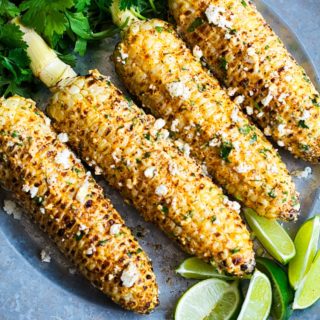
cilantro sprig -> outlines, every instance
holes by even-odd
[[[56,52],[63,61],[73,66],[77,55],[82,56],[86,53],[88,42],[114,36],[120,30],[113,23],[109,9],[114,0],[57,0],[53,1],[41,0],[29,0],[19,1],[0,0],[0,96],[8,96],[16,94],[28,96],[26,89],[35,86],[29,84],[34,81],[29,66],[30,61],[26,53],[27,46],[23,39],[23,35],[19,28],[10,22],[14,17],[19,17],[25,26],[35,29]],[[120,10],[129,10],[140,19],[151,17],[163,17],[167,16],[166,0],[120,0],[119,5]]]

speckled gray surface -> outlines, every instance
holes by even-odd
[[[155,269],[160,287],[160,297],[161,305],[154,313],[148,316],[139,316],[121,310],[91,286],[79,275],[70,273],[70,266],[45,236],[24,217],[20,222],[0,212],[0,320],[74,320],[127,319],[170,319],[176,298],[192,283],[178,277],[174,273],[174,267],[185,257],[183,253],[154,227],[142,221],[137,212],[125,205],[117,193],[104,185],[107,194],[113,201],[116,207],[126,219],[128,225],[133,228],[133,233],[142,233],[144,238],[139,238],[140,242],[153,260]],[[320,43],[318,39],[320,30],[320,5],[319,0],[265,0],[264,3],[274,10],[295,33],[298,37],[300,42],[306,49],[318,74],[320,74]],[[320,184],[320,165],[313,167],[313,174],[311,178],[301,181],[297,181],[298,188],[302,195],[303,218],[320,211],[319,195],[318,191]],[[315,82],[316,74],[294,38],[273,15],[270,11],[266,10],[259,1],[267,19],[284,39],[290,49],[299,61],[303,62]],[[84,64],[79,62],[78,71],[83,71],[88,67],[95,67],[101,64],[101,72],[111,74],[111,65],[107,59],[108,55],[102,45],[93,52],[89,61]],[[320,302],[304,312],[296,312],[291,319],[315,320],[320,318]],[[290,170],[304,168],[307,164],[301,161],[294,161],[288,154],[282,153]],[[39,253],[44,248],[49,251],[52,256],[52,262],[48,264],[40,262]],[[298,225],[288,225],[289,233],[294,234]],[[0,193],[0,201],[11,196],[4,192]],[[44,100],[43,96],[38,99],[40,105]]]

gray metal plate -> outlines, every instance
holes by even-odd
[[[106,195],[111,198],[115,206],[125,219],[135,234],[144,235],[138,239],[143,247],[152,259],[160,288],[160,306],[150,316],[140,316],[122,310],[111,302],[79,275],[70,273],[71,266],[57,250],[50,240],[24,217],[18,221],[0,211],[0,320],[62,320],[66,319],[87,320],[114,319],[171,319],[176,299],[193,283],[175,275],[174,268],[187,256],[152,225],[144,222],[134,209],[126,205],[118,193],[109,188],[103,181],[98,181],[104,186]],[[320,72],[320,45],[318,40],[320,28],[320,0],[266,0],[262,1],[255,1],[264,15],[284,41],[295,57],[302,63],[313,80],[319,86],[316,71]],[[295,179],[298,189],[301,193],[302,203],[302,217],[298,223],[285,226],[293,236],[298,226],[309,216],[320,211],[319,189],[320,185],[320,165],[312,166],[313,173],[310,178],[301,180]],[[87,58],[78,62],[77,71],[84,74],[88,69],[98,67],[102,73],[110,75],[113,81],[122,88],[115,74],[109,58],[116,41],[106,41],[91,50]],[[295,312],[292,318],[305,320],[320,319],[320,302],[304,312]],[[302,161],[295,160],[286,152],[281,153],[290,170],[303,169],[309,165]],[[50,252],[52,259],[50,264],[42,263],[38,257],[42,248]],[[49,93],[44,88],[35,98],[43,109]],[[5,199],[10,198],[10,194],[0,191],[0,204]],[[293,33],[290,29],[294,30],[299,39]],[[312,60],[317,67],[313,67]],[[277,16],[283,17],[284,21]]]

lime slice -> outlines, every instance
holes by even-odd
[[[250,227],[260,242],[267,251],[272,256],[282,264],[286,264],[291,259],[295,256],[295,248],[294,244],[292,240],[285,230],[280,225],[276,220],[270,220],[266,218],[262,217],[258,215],[251,209],[245,209],[244,212],[245,217]]]
[[[272,302],[272,291],[270,282],[267,276],[256,269],[251,279],[246,297],[237,320],[251,320],[256,319],[263,320],[267,319],[268,315],[269,315]]]
[[[216,278],[226,280],[233,280],[234,278],[218,272],[216,268],[200,259],[195,257],[193,257],[185,260],[184,260],[176,270],[176,272],[180,274],[181,276],[185,278],[196,279],[200,279]]]
[[[198,283],[185,292],[178,302],[175,311],[174,320],[229,320],[237,311],[241,300],[237,281],[231,284],[219,279],[207,279]]]
[[[286,273],[278,264],[271,260],[266,258],[256,257],[257,268],[267,275],[271,282],[272,290],[272,299],[271,314],[273,319],[278,320],[285,320],[289,319],[292,312],[292,309],[288,306],[293,300],[294,294],[289,284],[288,277]]]
[[[320,297],[320,250],[316,256],[314,261],[311,266],[309,271],[303,279],[300,284],[296,292],[294,301],[293,305],[293,309],[303,309],[307,308],[316,302]]]
[[[304,276],[308,271],[315,256],[317,249],[320,231],[320,214],[311,219],[307,220],[299,229],[295,238],[294,243],[296,247],[297,252],[295,257],[290,262],[288,271],[290,284],[294,289],[298,288],[299,284]]]

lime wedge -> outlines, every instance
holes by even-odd
[[[251,279],[246,297],[237,320],[251,320],[256,319],[263,320],[267,319],[268,315],[269,315],[272,302],[272,291],[270,282],[267,276],[256,269]]]
[[[174,319],[179,320],[229,320],[237,311],[241,300],[237,281],[231,284],[219,279],[208,279],[200,282],[188,289],[179,300],[175,310]]]
[[[320,297],[320,250],[316,256],[314,262],[312,263],[309,271],[300,283],[295,295],[295,297],[293,305],[293,309],[303,309],[307,308],[316,302]]]
[[[288,277],[286,273],[277,263],[272,260],[266,258],[256,257],[257,268],[267,275],[271,282],[272,290],[272,299],[271,314],[273,319],[278,320],[289,320],[292,310],[289,306],[293,300],[294,294],[289,284]]]
[[[294,244],[292,240],[285,230],[280,225],[276,220],[270,220],[266,218],[260,216],[256,214],[254,210],[250,209],[245,209],[244,213],[246,220],[260,242],[267,251],[272,256],[281,263],[285,264],[295,256],[295,248]]]
[[[234,278],[219,272],[216,268],[200,259],[195,257],[194,257],[186,259],[182,262],[176,270],[176,272],[180,274],[182,277],[192,279],[200,279],[216,278],[226,280],[233,280]]]
[[[298,231],[294,241],[295,246],[297,252],[295,257],[290,262],[288,271],[290,284],[294,289],[298,288],[299,284],[304,276],[308,271],[315,256],[317,249],[320,231],[320,215],[318,215],[308,220],[302,225]]]

